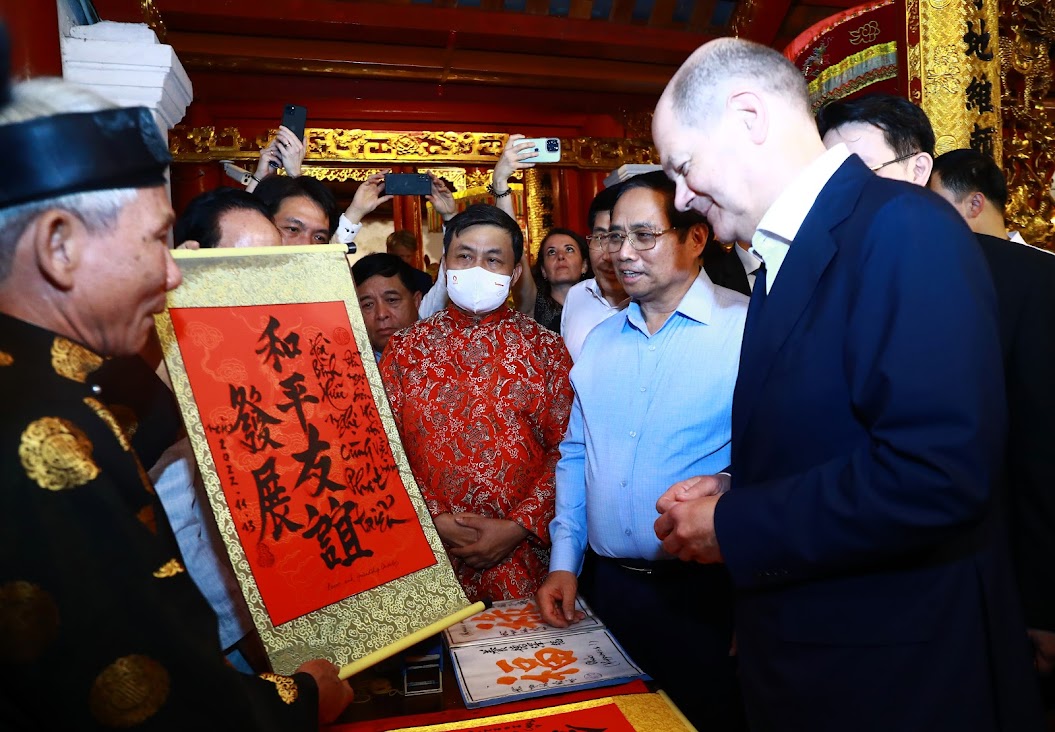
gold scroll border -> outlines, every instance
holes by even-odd
[[[277,628],[271,624],[226,502],[185,368],[168,310],[155,318],[170,376],[216,521],[252,617],[277,672],[288,675],[306,660],[323,657],[341,665],[393,644],[423,626],[449,616],[469,604],[452,569],[404,453],[358,307],[343,245],[317,245],[292,247],[233,250],[216,249],[173,252],[182,270],[189,275],[208,260],[225,259],[230,261],[204,270],[200,278],[187,276],[182,286],[168,295],[168,307],[214,307],[344,301],[359,352],[400,476],[438,564],[302,616]],[[300,283],[310,283],[310,291],[298,289]],[[390,626],[379,625],[380,618],[389,618]]]
[[[462,133],[432,131],[409,132],[330,128],[307,128],[305,166],[331,163],[355,164],[374,167],[418,163],[494,166],[508,137],[505,133],[476,132]],[[254,161],[276,131],[270,129],[259,135],[245,135],[236,127],[191,127],[177,125],[169,133],[170,150],[175,163],[198,163],[224,160]],[[560,165],[582,169],[610,170],[625,164],[656,164],[658,157],[651,140],[646,138],[579,138],[561,138],[562,159]]]
[[[696,732],[695,728],[663,691],[655,693],[643,693],[608,697],[541,709],[432,725],[400,728],[391,732],[449,732],[469,728],[475,725],[496,725],[502,723],[537,719],[564,713],[599,707],[615,703],[631,725],[639,732]]]

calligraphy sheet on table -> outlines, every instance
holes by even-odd
[[[566,632],[544,623],[534,597],[496,602],[488,609],[451,626],[443,634],[450,647],[500,640],[507,640],[520,636]],[[576,597],[576,609],[584,613],[585,617],[573,626],[576,632],[603,627],[602,623],[595,617],[582,599]]]
[[[564,630],[543,623],[534,598],[496,602],[492,607],[448,628],[445,638],[450,648],[455,675],[466,706],[474,708],[526,698],[623,683],[632,678],[647,677],[627,655],[612,635],[578,598],[577,606],[587,617]]]
[[[397,729],[392,732],[696,732],[694,728],[663,693],[625,695],[592,700],[542,709],[475,719],[470,722],[457,722]]]
[[[405,459],[372,354],[342,246],[314,246],[248,250],[210,250],[176,253],[184,284],[168,296],[168,307],[157,323],[171,379],[209,496],[211,507],[251,612],[276,671],[287,674],[309,658],[326,657],[340,665],[367,656],[468,606]]]

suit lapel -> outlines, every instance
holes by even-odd
[[[740,367],[734,393],[733,420],[733,442],[738,443],[750,419],[776,357],[813,297],[818,284],[839,248],[832,230],[852,213],[867,177],[872,175],[856,156],[851,156],[826,184],[791,245],[761,311],[745,334],[741,350]]]

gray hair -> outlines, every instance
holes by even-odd
[[[98,233],[114,226],[121,210],[136,197],[137,188],[123,188],[71,194],[40,201],[36,201],[0,210],[0,283],[10,274],[14,253],[17,243],[31,223],[47,211],[57,209],[66,211],[80,219],[91,233]],[[115,104],[91,91],[57,78],[38,78],[19,83],[12,88],[12,103],[0,109],[0,125],[9,125],[57,114],[98,111],[115,108]]]
[[[735,38],[722,38],[711,42],[697,50],[677,73],[670,87],[672,106],[680,122],[694,127],[712,118],[717,110],[716,96],[730,81],[748,79],[758,84],[763,91],[801,107],[805,114],[810,115],[807,85],[801,72],[779,52],[757,43]]]

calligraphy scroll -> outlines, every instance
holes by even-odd
[[[157,321],[171,378],[218,526],[251,613],[276,671],[287,674],[305,660],[322,656],[342,665],[374,654],[465,609],[468,603],[449,564],[403,453],[359,311],[342,246],[317,246],[248,250],[208,250],[176,253],[185,282],[168,297],[168,309]]]

